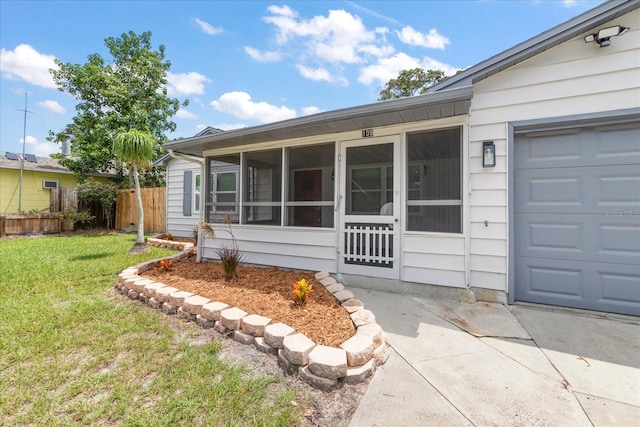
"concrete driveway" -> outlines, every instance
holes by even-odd
[[[626,316],[604,316],[591,312],[524,305],[506,306],[480,302],[469,304],[354,288],[349,288],[376,316],[376,321],[383,327],[391,352],[388,362],[379,367],[350,423],[353,427],[394,426],[640,426],[640,318]]]

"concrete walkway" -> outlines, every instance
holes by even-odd
[[[396,426],[640,426],[640,319],[626,316],[596,316],[592,313],[521,305],[510,307],[487,303],[463,304],[448,300],[436,300],[378,291],[349,288],[376,316],[376,321],[383,327],[391,352],[387,363],[379,367],[350,423],[352,427]]]

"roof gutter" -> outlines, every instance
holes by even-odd
[[[205,198],[200,196],[199,215],[197,233],[197,244],[196,263],[202,262],[203,242],[203,234],[200,226],[204,221],[204,210]],[[200,176],[205,177],[205,162],[203,158],[195,156],[180,153],[176,153],[173,149],[168,149],[167,151],[170,156],[175,159],[180,159],[198,164],[200,167]],[[207,182],[204,179],[200,182]]]

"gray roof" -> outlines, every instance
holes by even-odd
[[[482,80],[560,44],[576,37],[586,35],[607,23],[640,7],[640,0],[610,0],[578,16],[498,54],[476,65],[465,70],[430,88],[430,92],[434,92],[472,85]]]
[[[59,160],[46,157],[36,157],[37,162],[24,161],[23,170],[33,170],[37,171],[61,173],[72,174],[73,172],[61,165],[58,161]],[[15,169],[20,169],[21,160],[11,160],[1,155],[0,160],[0,168]]]
[[[201,155],[205,150],[266,142],[292,138],[298,138],[400,124],[467,114],[469,110],[472,88],[465,87],[436,93],[405,98],[326,112],[263,125],[245,128],[198,137],[198,136],[171,141],[164,144],[164,148],[191,155]]]

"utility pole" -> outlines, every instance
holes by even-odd
[[[26,126],[27,112],[33,113],[27,110],[27,98],[28,94],[25,92],[25,105],[24,110],[17,110],[24,112],[23,129],[23,138],[22,151],[22,155],[20,159],[20,165],[19,188],[19,192],[18,209],[19,213],[22,213],[22,189],[23,175],[25,155],[26,133]]]

